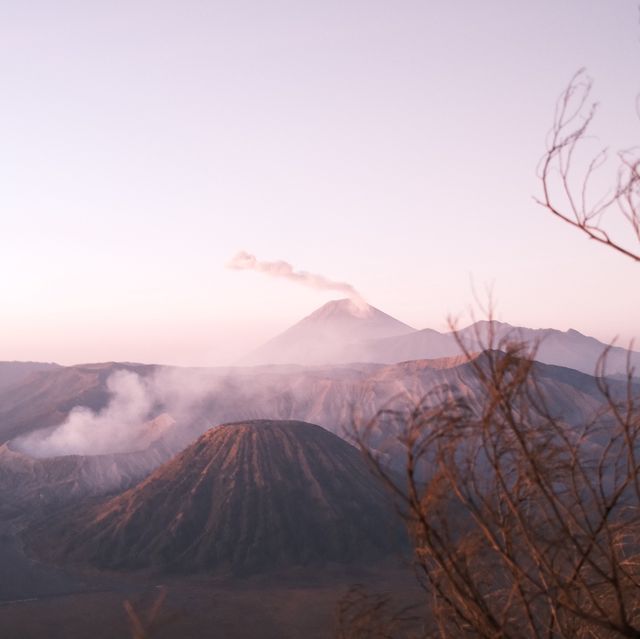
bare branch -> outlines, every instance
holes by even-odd
[[[590,239],[606,246],[640,263],[640,248],[632,248],[633,244],[640,242],[640,157],[637,149],[630,149],[616,154],[619,165],[615,187],[592,200],[588,195],[596,174],[606,164],[608,157],[607,150],[603,149],[593,157],[580,177],[575,175],[577,153],[586,139],[589,128],[596,113],[597,105],[589,101],[593,82],[581,69],[573,77],[557,103],[553,125],[549,135],[546,152],[540,163],[539,172],[543,196],[534,200],[554,215],[583,233]],[[615,210],[628,222],[631,233],[631,245],[613,238],[605,226],[605,214]]]

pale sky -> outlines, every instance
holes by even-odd
[[[595,146],[630,147],[640,143],[635,101],[640,88],[640,27],[636,0],[508,0],[261,2],[126,0],[0,2],[0,359],[76,362],[118,360],[204,365],[230,363],[336,295],[224,266],[240,249],[353,285],[374,305],[414,327],[444,329],[448,314],[463,314],[473,301],[472,287],[494,286],[500,320],[531,327],[573,328],[602,339],[640,337],[640,265],[593,244],[534,204],[532,196],[539,193],[536,172],[557,97],[578,68],[587,67],[600,108],[593,132]]]

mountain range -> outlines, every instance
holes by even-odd
[[[521,342],[537,361],[572,368],[588,374],[595,374],[600,357],[607,350],[605,373],[609,375],[625,375],[628,361],[640,376],[640,354],[621,347],[608,345],[572,329],[564,332],[554,329],[530,329],[496,321],[480,321],[457,331],[444,333],[431,329],[416,330],[372,306],[344,299],[329,302],[255,351],[241,363],[249,365],[268,364],[326,365],[359,362],[392,364],[411,360],[450,357],[462,354],[461,343],[467,351],[476,352],[491,348],[497,348],[509,341]]]

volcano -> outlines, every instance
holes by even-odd
[[[256,350],[241,363],[249,365],[266,364],[291,364],[310,365],[333,364],[349,361],[348,350],[350,345],[365,340],[375,340],[414,333],[415,329],[394,318],[373,306],[348,299],[342,299],[329,302]]]
[[[279,570],[294,566],[367,561],[399,551],[403,547],[404,533],[387,494],[354,447],[320,427],[305,422],[256,420],[215,427],[136,487],[106,502],[72,511],[33,527],[27,534],[27,543],[39,554],[55,561],[89,564],[102,568],[126,569],[155,569],[182,572],[218,572],[240,574]]]

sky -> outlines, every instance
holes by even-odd
[[[576,71],[585,66],[594,83],[593,97],[600,105],[587,150],[628,148],[640,142],[636,97],[640,91],[640,25],[636,0],[442,1],[326,0],[322,2],[165,0],[0,2],[0,360],[78,362],[118,360],[213,366],[232,362],[337,295],[264,274],[225,267],[240,250],[351,285],[370,303],[416,328],[445,329],[449,315],[467,322],[469,307],[491,287],[499,320],[531,327],[574,328],[605,341],[640,337],[640,267],[562,224],[534,202],[541,189],[536,173],[558,97]]]

